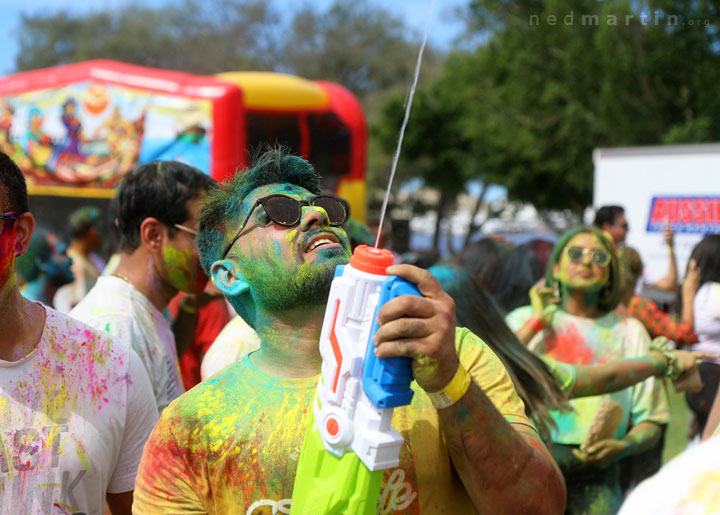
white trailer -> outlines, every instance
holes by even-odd
[[[594,150],[594,205],[596,209],[604,205],[619,205],[624,207],[629,226],[629,231],[626,244],[640,251],[645,267],[645,281],[652,284],[666,274],[668,264],[668,251],[663,242],[662,231],[667,223],[675,230],[675,248],[680,278],[682,280],[690,253],[695,244],[706,234],[720,233],[720,144],[697,144],[693,145],[680,145],[598,149]]]

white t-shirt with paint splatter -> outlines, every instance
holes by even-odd
[[[118,277],[99,277],[96,284],[84,299],[71,311],[70,315],[97,329],[105,331],[117,338],[127,341],[139,355],[150,378],[158,408],[160,412],[185,391],[180,373],[174,336],[169,321],[145,296],[126,281]]]
[[[621,359],[645,356],[649,351],[650,337],[642,324],[634,318],[626,317],[610,312],[598,318],[579,317],[559,310],[552,317],[552,326],[538,333],[528,344],[528,349],[540,355],[549,357],[557,361],[574,365],[591,365],[607,363]],[[662,425],[669,423],[669,404],[661,380],[651,377],[629,388],[606,395],[571,399],[572,412],[551,412],[557,427],[552,434],[552,442],[578,445],[583,442],[595,415],[604,397],[609,397],[623,408],[623,416],[615,434],[616,439],[622,439],[630,427],[646,421]],[[528,306],[518,308],[507,315],[506,321],[512,330],[516,331],[525,324],[532,315],[532,308]]]
[[[694,313],[694,330],[700,342],[692,346],[693,350],[720,354],[720,283],[714,282],[709,282],[702,285],[698,290],[693,301]],[[714,361],[720,364],[720,359]]]
[[[34,513],[53,514],[70,513],[103,514],[106,494],[132,491],[143,448],[158,417],[148,377],[138,357],[128,346],[65,315],[46,307],[46,323],[38,346],[24,358],[15,362],[0,361],[0,514]]]
[[[705,442],[691,448],[668,463],[654,476],[643,482],[631,493],[620,509],[619,515],[635,515],[639,514],[658,515],[690,514],[694,515],[717,514],[720,510],[720,436],[715,436]]]
[[[231,364],[239,360],[245,355],[260,348],[260,338],[254,330],[237,314],[218,335],[203,358],[201,365],[201,377],[203,381],[215,375]]]

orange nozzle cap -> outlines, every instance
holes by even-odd
[[[392,253],[386,249],[382,249],[365,245],[359,245],[354,251],[350,260],[350,265],[357,270],[378,275],[387,275],[385,269],[394,264],[394,257]]]

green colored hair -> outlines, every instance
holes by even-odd
[[[300,157],[288,154],[282,147],[267,151],[258,157],[245,169],[240,171],[217,188],[210,191],[208,198],[201,211],[200,216],[199,234],[197,238],[203,269],[209,275],[212,264],[222,258],[222,253],[232,237],[231,229],[241,222],[243,215],[242,202],[254,190],[264,185],[289,183],[303,188],[314,194],[319,194],[321,177],[308,162]]]
[[[553,277],[553,266],[560,263],[562,254],[570,240],[575,236],[579,234],[590,234],[597,237],[603,249],[609,253],[611,257],[609,265],[609,276],[608,281],[601,291],[599,296],[598,307],[601,312],[606,313],[616,308],[620,301],[622,278],[620,272],[619,261],[616,254],[612,240],[602,231],[598,229],[590,227],[578,227],[568,231],[562,235],[556,244],[549,262],[546,274],[546,285],[554,289],[559,287],[561,283]]]

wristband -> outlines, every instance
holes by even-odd
[[[191,314],[197,314],[198,309],[194,306],[192,306],[186,303],[181,303],[180,305],[180,309],[186,313]]]
[[[470,376],[466,369],[460,364],[453,378],[448,385],[438,392],[426,392],[433,404],[438,409],[446,408],[453,405],[465,395],[472,381]]]
[[[684,372],[675,353],[674,342],[662,336],[659,336],[652,340],[649,346],[649,350],[657,352],[663,355],[667,361],[667,368],[665,376],[671,378],[674,382]]]
[[[529,326],[532,330],[533,329],[535,333],[542,331],[545,327],[545,326],[540,319],[534,316],[532,316],[526,321],[525,325]]]

